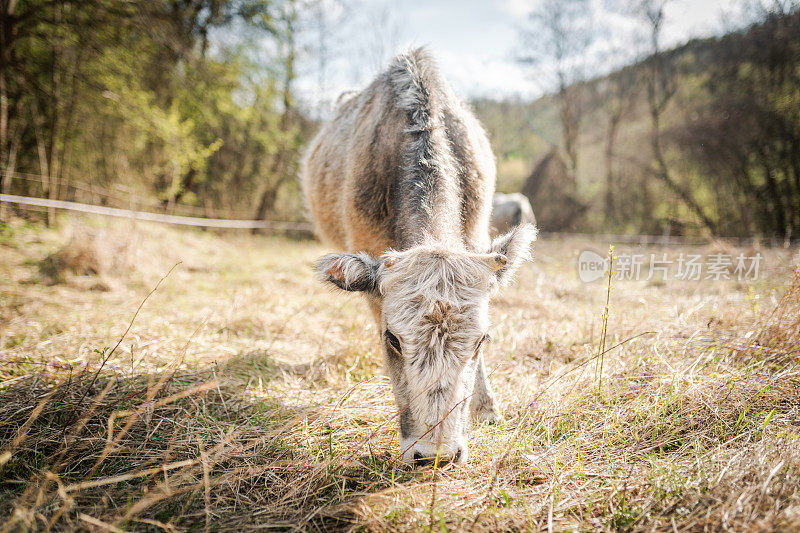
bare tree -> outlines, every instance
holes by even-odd
[[[336,95],[330,95],[330,76],[336,69],[331,67],[344,55],[345,43],[347,42],[346,29],[348,20],[356,10],[352,0],[321,0],[314,2],[310,2],[306,9],[309,20],[307,24],[308,28],[309,51],[313,59],[316,81],[316,91],[314,107],[318,118],[324,117],[331,107]]]
[[[631,108],[636,91],[638,74],[635,68],[628,66],[610,75],[607,79],[605,85],[605,98],[607,102],[607,120],[605,138],[604,158],[605,168],[605,218],[607,223],[615,222],[616,218],[615,214],[618,207],[615,203],[618,189],[615,167],[617,157],[616,150],[616,145],[620,127],[625,116]]]
[[[325,97],[327,91],[328,73],[328,66],[330,59],[330,47],[329,43],[330,35],[330,29],[328,17],[327,2],[321,1],[317,3],[314,14],[316,34],[317,40],[316,45],[317,67],[317,113],[321,114],[323,110],[326,106]]]
[[[279,51],[282,73],[280,94],[281,94],[282,111],[278,126],[280,134],[279,145],[268,175],[273,179],[262,192],[255,216],[256,220],[265,220],[268,214],[273,211],[279,190],[284,183],[294,176],[293,170],[296,165],[297,153],[300,142],[298,135],[298,129],[294,119],[296,114],[293,86],[296,76],[296,64],[298,53],[297,35],[298,7],[296,0],[288,0],[279,12],[278,18],[279,26],[274,30],[280,34]]]
[[[621,127],[625,122],[626,117],[632,109],[639,91],[639,70],[633,65],[643,59],[639,31],[612,26],[609,18],[598,29],[608,46],[607,50],[599,56],[596,62],[603,68],[618,68],[597,83],[600,98],[598,104],[603,106],[606,117],[604,148],[605,185],[604,198],[604,212],[606,224],[614,224],[620,220],[619,206],[625,201],[620,198],[626,194],[619,182],[619,158],[617,152],[617,143]],[[606,0],[603,5],[609,12],[619,12],[621,7],[616,0]],[[623,15],[627,15],[623,8]]]
[[[19,16],[15,0],[0,0],[0,192],[7,194],[10,188],[11,180],[16,168],[16,161],[22,134],[25,127],[24,119],[13,120],[22,114],[23,98],[17,98],[15,107],[10,104],[10,97],[8,68],[14,59],[14,42],[18,34]],[[0,221],[5,219],[5,204],[0,203]]]
[[[675,94],[677,87],[676,64],[663,53],[661,40],[665,17],[665,7],[671,0],[634,0],[631,6],[632,13],[647,26],[648,31],[649,49],[650,56],[642,63],[642,68],[652,129],[651,145],[656,168],[651,172],[678,196],[678,197],[712,234],[716,233],[716,224],[695,199],[688,189],[680,184],[672,174],[666,159],[663,143],[662,121],[665,110]]]
[[[351,8],[353,19],[349,26],[350,31],[355,33],[357,37],[354,41],[358,43],[352,53],[357,54],[359,59],[351,62],[351,76],[354,83],[359,84],[363,83],[365,78],[370,78],[386,66],[389,60],[397,51],[402,39],[402,21],[396,9],[390,4],[382,4],[378,6],[365,2],[361,6]]]
[[[697,118],[678,129],[676,139],[690,159],[698,165],[713,191],[719,230],[751,235],[753,231],[787,239],[800,234],[800,108],[796,89],[800,84],[800,73],[796,67],[800,51],[800,6],[795,0],[793,12],[790,3],[775,1],[773,10],[767,10],[763,1],[755,0],[749,4],[756,21],[747,29],[723,37],[707,69],[707,81],[703,84],[709,95],[694,108]]]
[[[587,72],[586,50],[595,38],[590,2],[586,0],[543,0],[529,16],[529,27],[522,32],[525,51],[519,61],[534,67],[537,77],[546,80],[547,88],[556,91],[562,128],[562,143],[567,156],[572,189],[576,188],[579,152],[578,141],[583,114],[583,85]]]

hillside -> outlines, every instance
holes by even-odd
[[[800,217],[791,210],[800,206],[800,164],[796,155],[800,149],[800,84],[800,12],[788,15],[771,17],[760,24],[721,37],[693,40],[658,57],[675,85],[659,124],[666,163],[677,186],[695,201],[715,224],[713,234],[731,236],[798,236]],[[652,128],[646,76],[653,60],[652,56],[612,74],[583,83],[579,88],[582,111],[580,126],[576,195],[588,209],[567,228],[547,228],[548,219],[539,219],[544,229],[565,229],[592,232],[660,233],[669,230],[702,235],[710,232],[676,192],[659,179],[652,146]],[[520,190],[535,166],[554,146],[561,152],[561,126],[557,96],[547,95],[534,102],[481,100],[474,102],[475,110],[489,132],[498,160],[498,190],[508,192]],[[610,120],[615,109],[622,108],[612,157],[607,156]],[[535,211],[553,202],[552,197],[532,198]],[[618,95],[625,84],[631,85],[622,99]],[[611,202],[606,198],[610,188]]]

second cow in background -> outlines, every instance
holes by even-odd
[[[512,193],[508,194],[500,193],[495,193],[493,200],[491,223],[491,229],[494,235],[502,234],[512,229],[513,227],[528,223],[535,225],[536,219],[529,201],[527,197],[520,193]]]

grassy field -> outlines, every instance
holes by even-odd
[[[608,241],[542,240],[535,245],[535,262],[523,267],[516,284],[496,299],[487,362],[504,410],[503,424],[472,428],[468,465],[410,470],[399,463],[396,412],[387,378],[382,377],[376,331],[365,304],[356,296],[333,293],[313,280],[311,261],[327,251],[320,243],[240,234],[216,234],[123,222],[65,219],[58,231],[13,222],[0,231],[0,531],[92,530],[97,531],[246,531],[260,529],[339,530],[535,530],[634,531],[799,530],[800,519],[800,280],[791,274],[798,261],[792,250],[765,250],[758,281],[612,281],[606,328],[603,321],[607,282],[580,283],[576,265],[580,250],[607,251]],[[615,253],[740,253],[719,243],[699,248],[616,248]]]

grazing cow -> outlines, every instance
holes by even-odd
[[[519,225],[528,223],[536,225],[536,220],[531,205],[527,197],[520,193],[512,193],[508,194],[500,193],[494,193],[491,220],[491,229],[494,234],[504,233]]]
[[[307,150],[301,172],[302,188],[318,235],[328,244],[347,253],[329,254],[318,260],[317,270],[322,279],[345,291],[363,291],[380,328],[385,368],[392,382],[394,395],[400,410],[400,431],[403,460],[413,464],[431,463],[438,454],[439,463],[467,461],[468,450],[466,439],[469,410],[481,421],[499,421],[500,412],[488,381],[481,349],[489,334],[489,298],[508,282],[521,263],[527,259],[537,230],[532,225],[521,226],[492,242],[489,236],[489,216],[495,180],[495,164],[488,140],[480,124],[441,77],[433,60],[423,48],[399,56],[364,90],[340,102],[332,121],[323,126]]]

